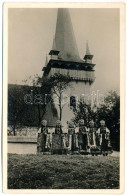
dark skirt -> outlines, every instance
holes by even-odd
[[[83,134],[79,133],[79,145],[82,150],[87,150],[88,142],[88,138],[87,134]]]

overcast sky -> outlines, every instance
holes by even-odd
[[[9,32],[8,40],[9,39],[8,74],[8,82],[15,84],[22,84],[22,80],[26,79],[30,76],[37,74],[42,75],[42,68],[45,64],[45,58],[46,54],[48,54],[52,47],[53,38],[55,34],[57,11],[57,9],[31,8],[22,9],[18,8],[11,9],[10,7],[9,12],[8,22]],[[90,41],[89,42],[89,47],[91,52],[94,56],[93,61],[96,64],[95,69],[95,74],[96,78],[95,82],[92,86],[93,91],[99,90],[103,92],[110,90],[115,90],[119,91],[120,67],[120,54],[119,41],[120,43],[119,34],[119,9],[113,9],[109,8],[105,9],[104,8],[98,9],[92,8],[86,9],[69,9],[70,13],[75,36],[80,56],[83,58],[85,54],[86,50],[86,40]]]

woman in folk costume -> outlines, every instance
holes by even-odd
[[[86,150],[87,153],[89,151],[90,143],[89,144],[88,130],[85,126],[84,124],[84,120],[82,118],[79,122],[79,149],[84,150]]]
[[[56,154],[60,154],[62,147],[62,135],[61,137],[62,132],[62,128],[61,121],[59,120],[56,121],[55,133],[52,134],[52,148],[53,154],[55,151]]]
[[[58,120],[56,121],[55,134],[60,135],[61,135],[61,139],[60,137],[61,141],[60,139],[61,143],[61,146],[64,150],[66,147],[66,136],[63,134],[62,129],[62,125],[60,120]]]
[[[89,123],[88,133],[89,135],[89,139],[90,147],[96,147],[96,130],[97,130],[94,126],[94,122],[92,119]]]
[[[38,132],[37,145],[38,150],[40,150],[40,151],[44,152],[46,148],[47,138],[48,130],[47,125],[47,121],[46,120],[42,120],[41,122],[41,126]]]
[[[100,122],[100,127],[97,131],[98,141],[98,145],[102,146],[101,147],[101,151],[103,152],[107,152],[109,148],[110,142],[110,137],[109,139],[110,135],[110,130],[105,126],[105,122],[106,121],[102,120]]]

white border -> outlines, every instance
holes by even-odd
[[[124,142],[125,135],[121,130],[121,134],[120,138],[121,142],[120,148],[121,146],[120,159],[120,173],[121,177],[120,184],[120,189],[112,190],[84,190],[86,189],[81,190],[77,189],[77,190],[46,190],[8,190],[7,187],[7,143],[7,132],[6,134],[7,126],[7,82],[8,84],[7,77],[8,63],[7,59],[8,53],[8,38],[7,40],[8,30],[7,26],[8,18],[8,8],[16,8],[20,7],[25,8],[25,7],[29,8],[33,8],[60,7],[71,7],[78,8],[82,7],[87,8],[120,8],[120,60],[121,64],[120,69],[120,75],[121,81],[120,86],[121,108],[121,123],[120,128],[124,131],[125,127],[124,123],[125,111],[125,66],[124,68],[125,62],[125,4],[121,2],[122,3],[82,3],[81,7],[81,3],[75,2],[77,3],[39,3],[41,2],[35,3],[20,3],[14,2],[16,3],[5,3],[4,6],[4,14],[3,16],[4,20],[4,24],[3,28],[4,32],[3,41],[3,79],[4,83],[3,92],[3,109],[4,113],[3,118],[3,130],[4,128],[3,137],[3,168],[3,187],[4,193],[35,193],[79,193],[99,193],[103,194],[108,193],[115,193],[119,194],[124,192]]]

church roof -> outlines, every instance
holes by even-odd
[[[47,102],[46,111],[46,112],[43,117],[44,118],[42,119],[47,121],[47,126],[50,127],[55,127],[56,125],[56,121],[59,119],[57,111],[55,107],[55,105],[50,102],[48,104]]]
[[[78,50],[74,33],[73,28],[71,21],[71,16],[70,18],[69,10],[66,8],[60,8],[58,9],[57,20],[56,27],[55,38],[55,42],[56,50],[61,52],[58,54],[58,58],[62,60],[69,61],[71,61],[82,62],[81,58],[80,58]]]

